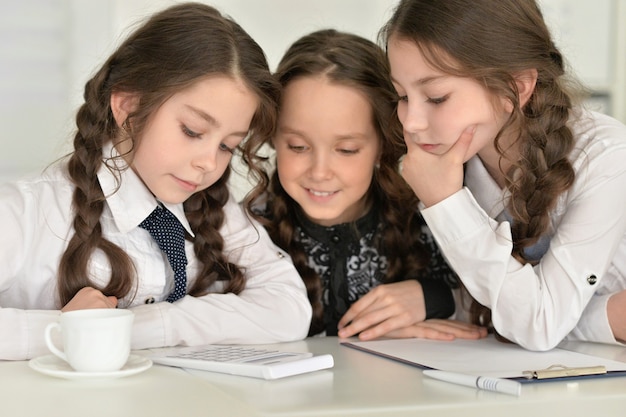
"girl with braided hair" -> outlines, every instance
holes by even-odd
[[[270,73],[263,51],[240,26],[211,7],[198,3],[181,3],[155,14],[130,35],[86,84],[83,104],[77,112],[74,150],[67,161],[52,165],[39,176],[0,187],[0,216],[3,232],[0,242],[0,359],[26,359],[46,352],[43,329],[63,311],[96,308],[127,308],[134,312],[132,349],[214,343],[264,343],[295,340],[304,338],[312,312],[301,280],[288,256],[274,245],[262,226],[253,221],[230,195],[227,185],[232,154],[238,151],[265,188],[255,152],[273,133],[280,87]],[[156,237],[161,235],[143,224],[154,210],[177,227],[180,246],[172,257]]]
[[[470,315],[477,324],[490,325],[504,338],[534,350],[549,350],[565,338],[612,343],[626,340],[626,149],[626,127],[610,117],[587,110],[575,103],[575,86],[566,75],[565,60],[555,46],[536,0],[401,0],[380,35],[386,45],[392,80],[399,96],[397,111],[408,150],[401,172],[420,200],[421,212],[445,256],[474,300]]]
[[[276,133],[272,141],[276,154],[276,166],[266,198],[265,224],[273,240],[290,254],[306,285],[313,312],[309,335],[359,336],[363,341],[381,337],[422,337],[448,340],[458,337],[476,338],[486,335],[486,329],[446,319],[455,311],[451,287],[457,286],[456,276],[443,259],[417,210],[417,199],[397,171],[398,160],[405,151],[399,122],[395,116],[394,92],[388,76],[388,66],[382,49],[373,42],[353,34],[327,29],[304,35],[290,46],[279,63],[275,75],[283,87]]]

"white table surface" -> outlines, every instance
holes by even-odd
[[[62,379],[40,374],[29,368],[27,361],[0,362],[0,417],[38,416],[53,417],[122,417],[126,416],[175,417],[213,416],[226,417],[282,416],[286,417],[309,416],[385,416],[442,416],[485,417],[489,416],[524,417],[532,416],[605,417],[626,415],[626,377],[617,377],[524,384],[520,397],[463,387],[423,377],[421,369],[339,345],[339,339],[330,337],[268,346],[285,350],[332,354],[336,362],[333,369],[271,381],[212,373],[191,371],[156,365],[140,374],[118,379],[86,381]],[[579,351],[626,362],[626,347],[579,343],[569,343],[567,347]]]

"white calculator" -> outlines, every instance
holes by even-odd
[[[315,355],[311,353],[291,352],[265,349],[246,345],[205,345],[192,347],[179,347],[151,350],[147,356],[155,363],[164,365],[259,378],[271,380],[324,369],[332,368],[335,364],[331,354]]]

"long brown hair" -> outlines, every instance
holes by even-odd
[[[259,183],[257,187],[264,190],[267,181],[262,169],[257,166],[257,151],[273,133],[280,87],[270,73],[264,53],[259,46],[239,25],[209,6],[198,3],[183,3],[166,9],[154,15],[128,37],[85,85],[84,102],[76,116],[77,131],[74,138],[74,151],[68,162],[69,175],[75,186],[72,203],[75,214],[73,225],[75,231],[60,262],[58,279],[60,300],[63,306],[84,286],[94,286],[89,277],[89,259],[97,249],[105,253],[111,267],[110,281],[102,290],[104,294],[122,298],[132,290],[135,273],[131,259],[123,250],[103,237],[100,218],[105,206],[105,197],[96,177],[103,161],[103,145],[121,135],[111,112],[110,99],[113,92],[132,92],[140,98],[137,108],[124,124],[131,141],[139,140],[151,115],[172,95],[211,75],[221,74],[240,79],[259,97],[260,104],[252,120],[249,136],[241,147],[242,157]],[[225,292],[239,293],[245,285],[242,271],[235,265],[229,263],[222,252],[224,242],[219,230],[224,221],[223,207],[229,198],[227,183],[230,172],[229,167],[222,178],[206,190],[196,193],[184,202],[184,209],[194,234],[194,252],[203,266],[189,294],[202,295],[215,280],[229,280]],[[115,170],[115,163],[107,163],[107,168]]]
[[[574,96],[568,85],[572,80],[565,77],[565,65],[563,57],[555,45],[538,6],[534,0],[402,0],[380,33],[381,39],[386,45],[391,37],[413,41],[431,66],[447,74],[475,79],[496,97],[503,97],[513,105],[513,112],[494,140],[502,159],[507,157],[499,142],[504,132],[516,132],[520,155],[507,172],[503,172],[510,195],[507,209],[512,218],[513,256],[523,263],[535,262],[527,258],[524,251],[550,230],[550,212],[555,206],[559,195],[569,189],[573,183],[575,174],[568,157],[574,145],[573,135],[567,124],[571,111]],[[537,69],[538,76],[535,89],[527,103],[521,107],[514,76],[527,69]],[[475,323],[484,324],[490,321],[490,312],[476,303],[472,308]]]
[[[378,167],[374,171],[374,176],[368,192],[369,203],[376,204],[383,223],[380,239],[380,246],[388,261],[386,280],[390,282],[417,276],[417,272],[427,265],[430,255],[418,242],[418,222],[416,216],[417,199],[398,172],[398,160],[406,151],[402,136],[401,126],[395,114],[395,95],[388,73],[388,65],[382,49],[372,42],[358,36],[333,30],[321,30],[302,37],[289,48],[279,63],[275,76],[284,87],[297,78],[323,76],[335,83],[360,90],[367,98],[372,109],[372,123],[376,130],[382,149]],[[290,254],[307,288],[309,299],[313,308],[313,315],[309,335],[317,334],[324,329],[321,278],[309,265],[307,254],[296,239],[295,229],[298,222],[296,216],[299,206],[284,190],[275,171],[271,179],[268,220],[264,222],[272,239]]]

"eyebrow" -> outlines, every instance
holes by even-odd
[[[284,133],[294,134],[302,137],[306,137],[306,135],[302,132],[296,129],[288,127],[283,126],[279,126],[277,129],[277,131]]]
[[[185,108],[198,116],[206,121],[210,125],[217,128],[221,127],[221,125],[214,117],[202,110],[193,106],[185,105]],[[229,135],[234,136],[240,136],[245,137],[250,133],[247,131],[243,131],[239,132],[233,132]]]
[[[343,134],[339,135],[334,139],[338,140],[364,140],[368,138],[368,134],[361,132],[353,132],[351,133]],[[303,132],[294,128],[281,126],[278,129],[279,132],[284,133],[293,134],[301,137],[308,140],[308,136]]]
[[[444,75],[436,75],[434,76],[430,76],[424,77],[415,81],[410,84],[414,85],[425,85],[447,77]],[[391,78],[392,82],[398,84],[398,81],[392,76]]]

